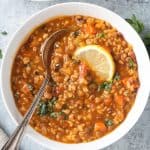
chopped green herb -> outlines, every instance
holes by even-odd
[[[75,39],[78,35],[79,36],[80,33],[79,30],[73,32],[73,36]]]
[[[8,33],[5,31],[1,31],[2,36],[3,35],[7,35]]]
[[[0,60],[3,56],[2,51],[0,48]]]
[[[39,107],[38,114],[41,115],[46,115],[48,113],[47,104],[46,102],[42,101],[39,103]]]
[[[53,97],[53,98],[47,101],[45,101],[41,100],[39,104],[38,109],[37,111],[39,115],[43,116],[44,115],[48,115],[53,118],[56,118],[62,115],[65,120],[67,119],[67,115],[62,111],[58,112],[54,112],[54,106],[56,102],[57,98],[55,97]]]
[[[113,80],[114,81],[118,81],[120,78],[120,76],[118,72],[116,73],[115,74]]]
[[[53,105],[51,101],[48,101],[47,106],[47,108],[49,113],[53,112]]]
[[[114,76],[113,80],[109,81],[106,81],[102,83],[99,85],[97,90],[98,92],[102,90],[106,90],[107,91],[111,90],[112,85],[114,81],[118,81],[120,78],[120,76],[118,72],[114,75]]]
[[[134,63],[133,59],[130,58],[128,62],[128,66],[130,69],[134,69],[135,67],[135,61]]]
[[[50,117],[55,118],[59,117],[58,116],[58,112],[52,112],[51,114],[50,112]]]
[[[53,104],[51,105],[55,105],[57,98],[58,97],[53,96],[50,102]]]
[[[53,98],[47,101],[45,101],[41,100],[39,104],[38,110],[38,114],[41,115],[45,115],[53,113],[54,109],[54,106],[56,102],[57,98],[55,97],[51,97]]]
[[[108,127],[113,125],[113,121],[109,119],[106,119],[105,121],[105,125]]]
[[[107,35],[106,34],[102,32],[103,33],[97,33],[96,36],[98,38],[103,38]]]
[[[62,111],[58,112],[54,112],[50,113],[50,117],[55,118],[60,117],[58,116],[63,116],[65,120],[69,117]]]
[[[19,97],[19,93],[17,91],[14,96],[17,100]]]
[[[144,43],[146,46],[150,46],[150,33],[149,33],[145,35],[143,39]]]
[[[109,91],[111,89],[112,85],[112,81],[106,81],[104,82],[98,86],[98,91],[104,90]]]
[[[131,15],[133,16],[130,18],[125,19],[139,34],[141,34],[144,29],[144,24],[140,21],[137,19],[135,15]],[[146,47],[150,57],[150,33],[149,33],[144,36],[140,35],[143,40],[144,43]]]
[[[137,19],[135,15],[133,14],[131,18],[124,19],[139,33],[141,33],[144,29],[144,25],[141,21]]]
[[[32,91],[34,90],[32,89],[34,89],[32,85],[28,83],[27,85],[29,90]]]

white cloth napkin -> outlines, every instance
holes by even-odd
[[[1,149],[8,139],[8,137],[0,127],[0,149]]]

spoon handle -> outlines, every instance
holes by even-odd
[[[44,92],[45,87],[48,83],[49,81],[49,77],[47,74],[46,76],[42,84],[42,85],[39,90],[33,101],[33,102],[30,107],[26,114],[25,114],[24,118],[21,123],[16,129],[6,143],[1,150],[17,150],[18,148],[19,143],[22,136],[25,130],[30,119],[31,118],[34,111],[42,96]]]

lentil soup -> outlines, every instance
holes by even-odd
[[[135,100],[137,91],[140,85],[138,77],[137,62],[131,45],[124,39],[123,35],[108,23],[102,20],[86,16],[75,15],[77,16],[61,16],[48,21],[37,28],[32,32],[27,40],[20,47],[16,55],[12,69],[11,81],[12,89],[16,104],[22,115],[24,115],[28,109],[44,78],[45,73],[40,54],[40,47],[47,37],[57,30],[64,28],[73,28],[74,30],[54,43],[54,51],[50,59],[51,63],[51,75],[54,81],[47,85],[43,96],[35,112],[30,121],[31,126],[37,131],[48,138],[65,143],[75,143],[88,142],[100,138],[113,130],[124,121]],[[113,57],[115,64],[115,73],[113,79],[109,81],[104,81],[99,79],[87,64],[79,60],[76,60],[73,56],[77,48],[93,44],[98,45],[105,48]]]

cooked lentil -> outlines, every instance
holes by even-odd
[[[122,34],[119,32],[106,21],[90,17],[77,15],[78,16],[68,16],[58,17],[47,22],[35,29],[19,49],[14,61],[11,78],[12,88],[16,105],[23,116],[28,109],[44,78],[45,73],[40,54],[40,48],[44,40],[55,31],[64,28],[72,28],[76,29],[55,43],[54,48],[54,53],[50,59],[51,63],[51,75],[54,81],[47,86],[40,103],[31,119],[30,124],[35,130],[51,139],[62,142],[69,143],[73,143],[88,142],[99,138],[114,130],[120,124],[123,122],[134,103],[137,91],[139,87],[139,83],[137,65],[136,59],[131,45],[127,43]],[[95,75],[86,64],[73,58],[73,54],[78,47],[87,45],[90,44],[96,44],[101,46],[108,50],[114,58],[116,66],[116,74],[112,81],[98,81]]]

